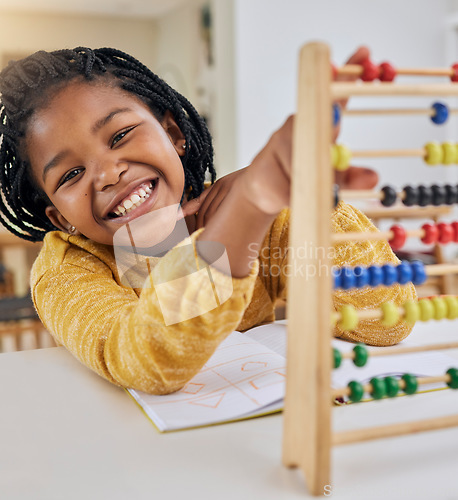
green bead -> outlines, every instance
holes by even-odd
[[[405,386],[403,390],[406,394],[413,394],[417,391],[418,385],[417,377],[415,375],[409,374],[405,374],[401,377],[405,384]]]
[[[386,387],[383,379],[375,377],[370,380],[370,383],[372,387],[371,393],[372,397],[376,400],[381,399],[386,396]]]
[[[338,349],[334,348],[333,349],[333,354],[334,364],[334,368],[339,368],[342,362],[342,355],[341,353]]]
[[[341,320],[339,326],[344,331],[354,331],[358,323],[358,315],[354,307],[350,304],[345,304],[340,308]]]
[[[354,365],[358,367],[364,367],[367,362],[369,355],[368,351],[365,345],[363,344],[357,344],[353,349],[354,354],[353,361]]]
[[[446,318],[447,314],[447,307],[446,303],[444,299],[440,297],[434,297],[430,300],[434,308],[434,319],[436,320],[440,320]]]
[[[400,316],[398,307],[394,303],[390,302],[386,302],[381,304],[382,315],[381,324],[388,327],[395,325],[399,320],[399,316]]]
[[[449,368],[446,373],[450,376],[451,380],[447,383],[448,387],[452,388],[453,389],[458,389],[458,368]]]
[[[434,318],[434,307],[430,300],[425,298],[418,301],[418,304],[420,308],[420,320],[423,321],[428,321]]]
[[[364,394],[364,389],[362,384],[356,381],[352,381],[348,383],[348,387],[350,390],[350,395],[349,397],[351,401],[356,402],[360,402]]]
[[[387,397],[396,397],[399,391],[399,383],[397,379],[392,376],[388,376],[384,378],[384,379]]]
[[[403,306],[405,314],[404,315],[404,320],[409,323],[412,324],[416,323],[420,318],[420,308],[417,301],[406,301]]]
[[[445,302],[447,307],[447,319],[451,320],[454,319],[458,318],[458,298],[454,296],[446,296],[444,299]]]

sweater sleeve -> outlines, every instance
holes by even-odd
[[[389,287],[381,286],[374,288],[367,287],[346,291],[335,290],[333,301],[337,311],[345,304],[351,304],[357,309],[374,309],[389,301],[400,307],[406,300],[416,300],[415,288],[412,284],[402,285],[396,284]],[[348,242],[336,244],[334,251],[334,262],[336,266],[358,266],[382,265],[387,263],[396,264],[400,263],[386,240],[378,241]],[[343,331],[337,325],[334,330],[334,335],[343,339],[381,346],[396,344],[405,338],[412,331],[412,326],[402,320],[392,327],[383,326],[379,320],[365,320],[359,322],[356,331]],[[377,229],[364,214],[350,205],[340,202],[335,211],[332,218],[332,226],[334,231],[340,233],[346,232],[377,231]]]
[[[59,266],[48,269],[32,283],[32,295],[39,315],[47,329],[81,362],[108,380],[120,386],[157,394],[164,394],[178,390],[200,370],[222,340],[237,327],[251,299],[258,268],[256,264],[246,278],[235,279],[208,266],[195,252],[196,232],[188,239],[195,251],[184,255],[177,247],[162,257],[151,273],[152,286],[146,286],[138,297],[134,290],[117,283],[109,266],[87,253],[84,259],[66,258]],[[189,318],[170,324],[171,318]],[[215,289],[221,300],[215,299]]]

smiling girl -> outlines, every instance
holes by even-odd
[[[43,247],[32,269],[31,293],[40,318],[50,333],[88,367],[117,385],[162,395],[179,389],[198,372],[224,338],[235,329],[243,330],[273,320],[275,301],[286,294],[286,272],[269,272],[287,267],[289,180],[293,118],[289,118],[271,138],[249,167],[220,180],[204,191],[206,177],[215,182],[210,135],[203,121],[189,102],[134,58],[115,49],[78,49],[38,53],[8,66],[0,75],[1,109],[0,181],[1,185],[0,210],[3,224],[13,233],[31,241],[43,241]],[[175,220],[183,219],[190,236],[177,241],[148,262],[148,287],[126,286],[117,266],[113,242],[119,231],[172,206]],[[353,302],[360,307],[376,306],[390,299],[400,305],[415,295],[412,286],[397,286],[386,289],[336,293],[335,303]],[[344,245],[336,255],[346,255],[336,265],[398,262],[385,241]],[[366,320],[355,333],[336,330],[336,335],[379,345],[394,344],[409,334],[410,328],[404,321],[389,329]],[[335,231],[366,230],[373,227],[363,214],[340,202],[331,221]],[[158,243],[159,225],[142,225],[145,238]],[[173,310],[178,321],[168,322],[164,310]],[[146,243],[134,252],[151,254]],[[221,253],[226,256],[228,267],[222,265]]]

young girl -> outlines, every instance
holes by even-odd
[[[43,247],[32,269],[31,292],[39,316],[50,333],[88,367],[115,384],[161,395],[178,390],[200,370],[219,344],[233,329],[244,330],[273,320],[276,298],[285,297],[288,232],[288,214],[292,118],[287,120],[248,167],[221,180],[204,192],[205,174],[215,181],[211,139],[205,124],[190,103],[134,58],[114,49],[79,49],[37,53],[9,66],[0,74],[1,187],[0,208],[3,224],[13,233],[31,241],[43,241]],[[120,229],[131,226],[146,215],[181,205],[190,236],[149,261],[147,286],[124,286],[116,261],[112,240]],[[385,241],[342,245],[338,246],[336,265],[398,262]],[[400,304],[415,296],[412,286],[395,287],[335,293],[335,305],[350,302],[360,307],[375,307],[388,299]],[[368,320],[355,332],[345,333],[336,328],[336,335],[379,345],[395,344],[407,335],[411,329],[404,321],[390,329]],[[375,229],[363,214],[341,202],[331,219],[335,232]],[[231,271],[222,265],[209,242],[223,246]],[[152,236],[163,229],[148,226],[144,233]],[[179,320],[167,321],[168,310]]]

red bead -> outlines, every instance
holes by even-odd
[[[450,224],[442,223],[437,224],[437,225],[439,232],[438,242],[441,244],[446,244],[454,240],[454,230]]]
[[[458,242],[458,222],[452,222],[451,224],[452,230],[453,228],[454,236],[453,241],[456,242]]]
[[[368,82],[369,82],[373,81],[379,77],[379,67],[373,63],[368,59],[365,59],[361,64],[363,71],[361,76],[361,80]]]
[[[438,239],[439,235],[439,231],[437,225],[427,223],[422,226],[423,231],[424,230],[425,234],[421,239],[422,243],[429,244],[436,243]]]
[[[393,232],[393,237],[389,241],[389,243],[392,249],[395,250],[399,249],[403,247],[406,241],[406,232],[405,230],[402,226],[398,225],[393,225],[390,229],[391,232]]]
[[[451,81],[454,82],[458,82],[458,63],[452,65],[451,69],[453,70],[453,74],[451,76]]]
[[[395,78],[397,74],[396,70],[392,65],[387,62],[384,62],[379,65],[379,77],[380,81],[385,82],[392,82]]]
[[[335,65],[331,63],[331,80],[334,81],[337,79],[338,71]]]

